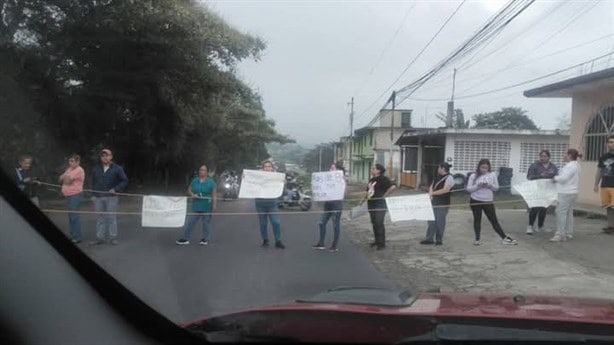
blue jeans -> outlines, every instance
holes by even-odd
[[[82,239],[81,226],[80,217],[79,213],[71,212],[68,213],[69,223],[69,230],[71,239],[79,241],[83,240]],[[79,194],[68,196],[66,197],[68,210],[71,211],[79,211],[80,205],[82,201],[82,195],[80,192]]]
[[[97,213],[96,226],[96,235],[99,240],[104,240],[107,232],[108,232],[110,238],[114,239],[118,236],[117,225],[117,216],[116,212],[118,207],[118,196],[100,196],[94,198],[95,209]],[[107,213],[100,213],[105,212]]]
[[[434,207],[433,209],[435,221],[428,221],[428,226],[426,236],[426,241],[433,241],[434,237],[436,242],[442,242],[446,224],[446,218],[448,211],[448,207],[438,207]]]
[[[318,224],[320,233],[318,244],[324,245],[325,238],[326,232],[326,227],[329,220],[332,216],[333,227],[334,231],[334,236],[332,245],[333,249],[337,247],[340,233],[340,224],[342,204],[338,203],[330,203],[328,202],[324,204],[324,212],[321,216],[320,220]]]
[[[256,200],[255,205],[259,218],[260,231],[261,235],[263,241],[268,241],[268,220],[271,223],[273,230],[274,237],[276,242],[281,240],[280,220],[278,206],[276,198],[269,200]]]
[[[209,240],[210,229],[210,225],[212,217],[211,214],[203,214],[211,211],[204,212],[206,211],[193,211],[193,213],[203,213],[196,215],[188,215],[187,217],[186,224],[184,232],[184,239],[188,240],[191,238],[193,229],[196,224],[201,217],[202,219],[202,240],[207,241]]]

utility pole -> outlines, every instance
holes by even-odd
[[[317,171],[322,171],[322,147],[320,144],[319,153],[319,165],[318,163],[319,170]]]
[[[396,180],[393,169],[393,157],[394,135],[394,122],[396,103],[396,91],[393,91],[391,96],[392,106],[391,118],[390,135],[390,141],[389,164],[389,169],[388,167],[389,172],[388,176],[389,176]]]
[[[349,104],[351,108],[350,113],[350,121],[349,152],[349,161],[348,174],[351,179],[352,169],[352,163],[353,159],[352,155],[353,141],[353,132],[354,110],[354,97],[352,97],[350,103],[347,104]]]
[[[456,69],[454,69],[453,75],[453,79],[452,92],[451,99],[448,103],[447,106],[447,110],[446,127],[449,128],[453,128],[453,124],[454,104],[455,82],[456,76]]]

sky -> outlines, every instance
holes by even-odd
[[[245,60],[237,66],[237,75],[262,96],[267,116],[275,120],[277,129],[306,147],[325,142],[337,141],[342,136],[349,135],[350,100],[354,97],[355,129],[366,126],[387,100],[392,90],[398,90],[421,76],[479,30],[508,1],[432,1],[205,1],[206,5],[233,26],[246,33],[260,37],[268,44],[259,61]],[[523,96],[522,91],[572,77],[614,66],[614,55],[609,55],[560,73],[556,72],[614,52],[614,0],[588,0],[584,1],[537,1],[511,22],[502,32],[467,56],[448,66],[396,108],[413,110],[412,125],[416,127],[437,127],[443,124],[434,116],[439,112],[445,112],[446,104],[451,95],[453,69],[457,69],[455,91],[455,108],[463,109],[466,119],[474,114],[499,110],[503,107],[522,107],[541,129],[553,129],[558,126],[560,118],[571,114],[571,101],[567,99],[530,99]],[[409,65],[458,7],[457,12],[433,41],[415,61]],[[538,78],[549,74],[553,75],[500,91],[494,91]]]

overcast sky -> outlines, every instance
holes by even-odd
[[[386,101],[389,93],[378,99],[440,28],[444,22],[462,2],[454,1],[206,1],[207,5],[219,14],[230,24],[247,33],[258,36],[267,42],[267,49],[259,62],[247,61],[239,64],[239,76],[262,95],[267,116],[275,120],[279,131],[292,137],[305,146],[338,140],[340,136],[349,134],[349,100],[355,98],[355,129],[366,125]],[[507,106],[522,106],[541,129],[554,129],[560,116],[571,113],[571,101],[563,99],[527,99],[521,94],[525,90],[588,72],[614,66],[614,56],[606,57],[581,67],[521,86],[476,97],[464,97],[530,80],[612,52],[614,45],[614,0],[586,1],[537,1],[518,17],[491,42],[480,47],[476,52],[448,67],[398,107],[415,111],[412,126],[441,126],[434,114],[444,110],[452,89],[452,70],[457,67],[456,108],[462,108],[467,117],[476,113],[494,111]],[[398,90],[426,72],[473,34],[507,2],[493,1],[466,1],[437,38],[391,89]]]

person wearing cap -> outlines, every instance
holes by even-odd
[[[96,225],[96,235],[97,239],[89,244],[94,245],[104,244],[107,234],[111,243],[116,246],[118,233],[117,226],[117,217],[116,213],[118,206],[118,197],[115,193],[124,190],[128,183],[128,179],[122,167],[112,161],[113,157],[112,151],[108,149],[103,149],[100,153],[100,162],[95,165],[91,173],[92,179],[93,198],[97,214]]]

